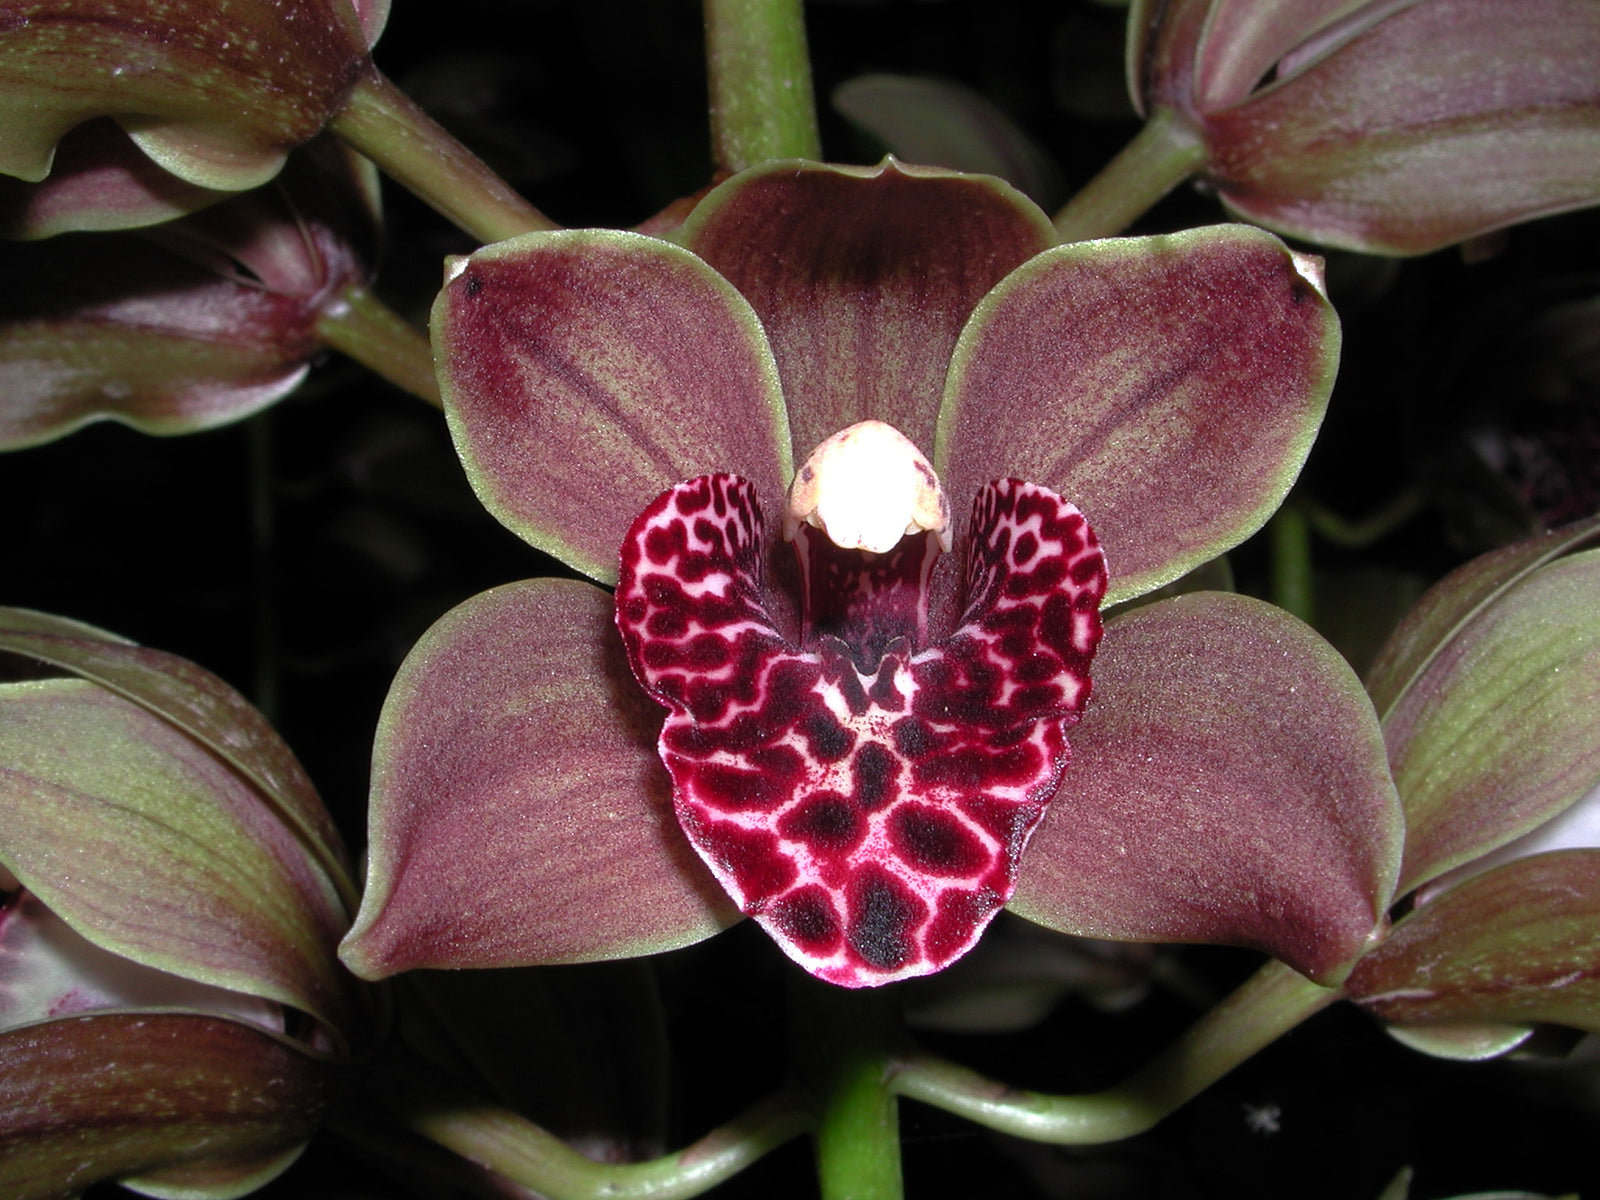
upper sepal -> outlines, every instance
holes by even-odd
[[[794,448],[802,453],[836,432],[866,419],[885,421],[923,449],[929,448],[950,357],[964,323],[984,295],[1010,271],[1058,241],[1046,214],[1013,187],[995,178],[887,161],[873,167],[846,167],[802,161],[773,162],[739,173],[703,197],[675,235],[747,298],[772,343],[787,404]],[[738,469],[735,464],[700,459],[696,471]]]
[[[1070,497],[1091,517],[1104,547],[1112,581],[1107,603],[1121,602],[1159,586],[1232,547],[1260,527],[1279,504],[1297,474],[1321,423],[1338,363],[1339,323],[1321,288],[1320,263],[1291,253],[1274,235],[1240,226],[1218,226],[1167,236],[1074,243],[1041,254],[1005,278],[977,307],[956,349],[940,414],[934,461],[949,495],[970,495],[991,478],[1017,474]]]
[[[1386,767],[1378,724],[1360,684],[1338,653],[1297,620],[1259,601],[1222,593],[1194,593],[1140,608],[1108,622],[1096,669],[1094,701],[1074,734],[1074,759],[1023,863],[1012,911],[1067,933],[1120,940],[1214,942],[1252,946],[1272,954],[1320,983],[1337,981],[1379,928],[1392,896],[1403,834],[1399,803]]]

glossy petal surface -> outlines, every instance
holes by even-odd
[[[1014,268],[1057,241],[1048,217],[1001,180],[902,166],[891,160],[875,168],[846,168],[794,162],[776,163],[743,173],[706,196],[676,235],[748,298],[771,340],[789,410],[794,449],[802,454],[835,432],[868,418],[888,422],[927,452],[952,350],[965,320],[989,289]],[[696,471],[740,469],[701,457]],[[748,474],[763,495],[778,495]]]
[[[822,638],[815,653],[795,650],[777,634],[761,602],[762,515],[750,484],[731,475],[702,476],[667,492],[639,516],[624,551],[616,614],[636,676],[671,712],[661,734],[661,757],[672,773],[678,819],[707,864],[744,911],[760,922],[791,958],[823,980],[856,988],[938,971],[969,948],[1013,889],[1015,865],[1068,757],[1064,735],[1089,697],[1088,667],[1099,639],[1105,568],[1092,533],[1079,512],[1046,490],[1007,479],[983,489],[974,505],[966,616],[952,638],[917,652],[903,639],[862,672],[840,642]]]
[[[786,415],[770,350],[750,306],[705,264],[678,247],[640,235],[606,230],[532,234],[485,248],[458,265],[434,307],[433,336],[446,408],[458,450],[480,500],[511,531],[598,580],[615,580],[617,550],[641,504],[665,488],[708,467],[738,471],[778,495],[792,470]]]
[[[949,495],[964,496],[994,477],[1019,475],[1072,498],[1094,522],[1111,574],[1110,604],[1143,593],[1222,553],[1257,529],[1276,508],[1300,468],[1321,421],[1337,365],[1338,322],[1306,265],[1271,235],[1237,226],[1219,226],[1170,236],[1077,243],[1046,252],[1010,275],[978,307],[957,348],[941,413],[934,462]]]
[[[1110,622],[1096,665],[1094,699],[1073,737],[1074,759],[1024,861],[1012,911],[1066,933],[1122,940],[1230,943],[1263,949],[1319,981],[1336,979],[1361,950],[1391,898],[1402,835],[1398,801],[1386,770],[1377,723],[1359,683],[1340,656],[1305,626],[1269,604],[1223,593],[1195,593],[1139,609]]]
[[[1272,4],[1253,0],[1215,0],[1210,6],[1195,64],[1194,105],[1202,112],[1224,108],[1243,100],[1262,83],[1286,54],[1339,20],[1361,10],[1368,21],[1376,19],[1385,11],[1418,0],[1392,0],[1387,4],[1370,0],[1273,0]]]
[[[383,6],[332,0],[180,0],[158,6],[139,0],[10,0],[6,7],[7,36],[0,57],[1,172],[37,182],[49,172],[55,143],[70,129],[91,117],[114,116],[156,164],[187,182],[238,191],[267,181],[278,170],[288,149],[309,140],[340,107],[367,60],[367,36],[381,26]]]
[[[1600,1032],[1600,850],[1568,850],[1525,858],[1469,880],[1421,906],[1394,927],[1388,938],[1360,963],[1347,982],[1347,991],[1357,1002],[1383,1019],[1407,1022],[1554,1022]]]
[[[1328,57],[1234,108],[1204,114],[1204,135],[1213,155],[1210,175],[1227,205],[1252,220],[1323,244],[1395,254],[1421,253],[1504,225],[1600,202],[1600,8],[1587,0],[1433,0],[1401,8]]]
[[[136,1014],[70,1018],[0,1034],[0,1193],[25,1200],[66,1200],[94,1182],[158,1170],[174,1171],[167,1184],[183,1182],[197,1195],[238,1195],[282,1170],[320,1121],[336,1079],[329,1066],[277,1040],[229,1021],[167,1014]]]
[[[332,956],[345,919],[306,851],[258,794],[222,762],[179,730],[140,707],[84,680],[53,680],[7,684],[0,692],[0,858],[28,889],[84,936],[107,950],[189,979],[276,1000],[317,1016],[334,1031],[348,1027],[348,994]]]
[[[1576,554],[1541,567],[1471,619],[1439,652],[1385,717],[1384,728],[1396,784],[1405,803],[1408,833],[1401,887],[1405,890],[1513,839],[1568,808],[1600,781],[1600,602],[1600,549]]]
[[[655,752],[660,712],[634,685],[612,624],[610,596],[586,584],[537,579],[484,592],[448,613],[421,639],[399,671],[382,715],[375,748],[369,875],[361,913],[341,952],[354,971],[373,978],[419,967],[492,967],[630,957],[694,943],[730,924],[737,915],[684,839],[671,813],[670,781]]]

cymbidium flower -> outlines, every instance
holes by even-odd
[[[1196,147],[1203,175],[1229,208],[1262,225],[1323,244],[1384,253],[1419,254],[1508,224],[1596,203],[1600,194],[1600,8],[1585,0],[1192,0],[1136,0],[1130,11],[1128,68],[1135,104],[1165,126],[1172,145]]]
[[[1401,1037],[1426,1049],[1468,1057],[1497,1052],[1526,1037],[1531,1022],[1550,1021],[1600,1032],[1600,726],[1600,550],[1582,548],[1600,538],[1600,517],[1488,554],[1455,572],[1430,591],[1390,639],[1369,681],[1380,714],[1408,827],[1398,894],[1411,894],[1411,908],[1353,971],[1345,988],[1363,1007],[1400,1026]]]
[[[512,239],[452,264],[433,322],[447,411],[466,470],[489,510],[534,545],[618,591],[557,579],[512,584],[467,600],[425,635],[396,677],[376,742],[369,886],[344,958],[369,977],[422,966],[492,966],[638,955],[700,940],[745,909],[814,974],[852,986],[933,971],[962,952],[1008,897],[1030,918],[1076,933],[1257,944],[1320,977],[1338,977],[1382,917],[1394,871],[1399,822],[1375,720],[1355,678],[1308,630],[1263,604],[1221,594],[1160,602],[1107,625],[1086,713],[1097,604],[1145,594],[1231,546],[1265,521],[1300,467],[1330,389],[1338,333],[1315,267],[1260,230],[1225,226],[1168,237],[1057,246],[1046,216],[999,180],[887,164],[873,170],[784,161],[739,174],[707,195],[668,241],[617,231],[567,231]],[[966,557],[964,581],[934,559],[948,545]]]
[[[367,281],[376,233],[376,191],[369,167],[334,143],[304,150],[274,183],[170,223],[134,233],[62,236],[34,243],[0,243],[0,260],[9,277],[29,281],[0,295],[0,449],[46,442],[97,420],[114,419],[153,434],[188,433],[241,419],[282,398],[300,383],[325,344],[316,329],[319,318]],[[27,216],[49,224],[47,211]]]
[[[197,189],[237,192],[261,185],[277,174],[290,150],[310,140],[341,110],[363,73],[370,70],[369,51],[387,19],[388,0],[182,0],[155,6],[143,0],[0,0],[0,173],[38,183],[52,173],[58,141],[87,121],[112,117],[150,162],[180,182],[168,187],[101,130],[69,160],[71,198],[60,205],[78,214],[72,228],[123,227],[162,220],[207,200]]]
[[[351,1057],[364,1047],[362,994],[333,956],[354,894],[338,836],[302,769],[263,719],[232,688],[190,663],[62,618],[7,608],[0,611],[0,649],[43,661],[77,676],[0,683],[0,1190],[20,1200],[74,1195],[94,1182],[112,1178],[154,1196],[236,1196],[271,1178],[293,1159],[349,1077]]]

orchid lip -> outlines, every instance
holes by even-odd
[[[616,616],[636,678],[669,712],[658,746],[674,783],[674,808],[688,839],[741,909],[762,924],[790,957],[819,978],[847,987],[872,986],[937,971],[967,951],[1014,889],[1016,864],[1069,758],[1065,735],[1089,699],[1088,667],[1102,630],[1097,609],[1107,587],[1103,555],[1083,515],[1051,491],[1013,479],[982,488],[974,505],[967,569],[968,609],[952,636],[924,646],[927,578],[948,529],[919,524],[884,552],[837,544],[809,521],[788,516],[805,586],[802,646],[785,641],[768,616],[762,573],[765,523],[753,487],[735,475],[693,478],[663,494],[636,520],[624,543]]]

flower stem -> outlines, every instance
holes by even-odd
[[[1291,499],[1274,514],[1268,525],[1270,544],[1270,589],[1272,602],[1309,624],[1314,622],[1315,614],[1311,538],[1311,526],[1305,511],[1296,500]]]
[[[1095,1144],[1130,1137],[1148,1129],[1278,1037],[1341,996],[1337,990],[1318,986],[1274,960],[1206,1015],[1159,1058],[1126,1081],[1104,1092],[1077,1096],[1056,1096],[1013,1089],[933,1056],[915,1055],[900,1060],[892,1086],[899,1094],[922,1101],[1013,1136],[1060,1144]]]
[[[1158,109],[1132,141],[1057,213],[1053,221],[1061,239],[1068,242],[1113,236],[1123,231],[1181,182],[1196,173],[1206,160],[1206,149],[1195,132],[1179,122],[1171,109]]]
[[[316,333],[324,343],[364,365],[403,390],[437,408],[442,406],[429,339],[362,285],[351,285],[321,309],[316,320]]]
[[[525,232],[558,228],[554,222],[533,207],[383,75],[373,69],[358,82],[344,111],[329,124],[330,131],[376,163],[381,169],[465,231],[487,242],[499,241]]]
[[[818,158],[821,154],[801,0],[704,0],[713,156],[719,171],[735,172],[773,158]]]
[[[816,1154],[821,1200],[900,1200],[903,1194],[897,1103],[891,1084],[892,1053],[902,1033],[897,988],[844,989],[799,975],[791,988],[793,1054],[796,1067],[807,1084],[816,1114]]]
[[[504,1108],[467,1093],[416,1059],[388,1062],[369,1077],[365,1097],[389,1111],[403,1126],[486,1170],[553,1200],[682,1200],[699,1195],[730,1178],[810,1126],[809,1114],[796,1098],[781,1093],[759,1103],[686,1148],[651,1161],[621,1164],[603,1163],[585,1157],[536,1124]]]

